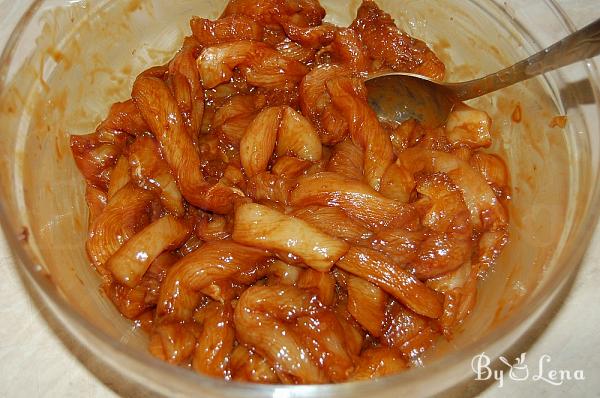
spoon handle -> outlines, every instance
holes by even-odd
[[[512,66],[490,75],[464,83],[450,84],[446,85],[460,101],[464,101],[495,91],[541,74],[600,54],[600,18],[547,48]]]

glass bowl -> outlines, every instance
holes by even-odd
[[[511,241],[499,262],[480,285],[478,304],[460,332],[450,342],[441,342],[424,360],[425,366],[374,381],[317,386],[264,386],[220,381],[165,364],[147,354],[146,337],[127,320],[121,317],[99,290],[99,278],[88,262],[84,249],[87,224],[83,180],[76,169],[68,145],[68,135],[91,132],[106,113],[111,103],[128,97],[134,76],[149,65],[160,64],[170,58],[187,32],[190,16],[217,17],[226,2],[217,0],[141,1],[90,1],[48,0],[32,2],[17,24],[0,58],[0,219],[10,245],[26,275],[60,321],[63,328],[120,375],[152,391],[169,396],[201,395],[209,397],[257,396],[298,397],[426,395],[447,391],[465,380],[472,379],[471,359],[481,351],[495,359],[519,342],[539,317],[546,313],[576,271],[597,220],[600,205],[598,187],[600,151],[598,115],[598,74],[591,63],[583,62],[473,101],[474,106],[487,110],[493,117],[494,150],[503,154],[511,173],[513,196],[511,207]],[[407,32],[428,42],[447,64],[449,80],[464,80],[497,70],[531,54],[568,34],[573,29],[558,6],[551,0],[541,2],[480,0],[406,1],[379,0],[380,7],[392,14]],[[360,1],[322,0],[330,21],[348,25]],[[548,126],[554,116],[567,114],[568,122],[564,129]],[[523,110],[520,124],[510,118],[517,104]]]

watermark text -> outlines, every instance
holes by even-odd
[[[499,360],[509,368],[496,369],[491,366],[491,358],[483,352],[474,356],[471,363],[472,369],[475,374],[475,380],[488,380],[492,379],[498,382],[499,387],[503,387],[505,379],[509,379],[515,381],[521,381],[530,380],[538,382],[544,382],[555,386],[559,386],[568,381],[574,380],[579,381],[586,380],[582,369],[573,370],[557,369],[551,366],[551,356],[547,354],[542,355],[536,363],[529,365],[525,362],[527,353],[523,353],[512,363],[504,357],[500,355]]]

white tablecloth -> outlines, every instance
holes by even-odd
[[[18,273],[3,237],[0,232],[0,294],[0,397],[93,397],[138,396],[142,393],[134,387],[123,384],[117,376],[87,356],[75,342],[61,332],[40,300],[31,296],[31,291]],[[508,396],[525,397],[543,396],[547,397],[572,396],[583,397],[600,396],[600,312],[598,308],[600,301],[600,232],[596,231],[587,254],[576,279],[566,299],[550,322],[527,350],[527,361],[530,371],[529,381],[515,381],[506,377],[501,388],[498,383],[473,382],[458,396],[475,394],[487,398]],[[600,5],[597,0],[558,0],[579,28],[600,16]],[[565,381],[561,386],[554,386],[542,380],[533,380],[532,376],[538,372],[540,360],[545,353],[551,356],[551,363],[545,363],[544,374],[552,369],[583,370],[585,381]],[[4,43],[12,25],[7,23],[22,5],[18,0],[0,0],[0,43]]]

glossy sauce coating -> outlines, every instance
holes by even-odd
[[[70,137],[74,159],[85,180],[90,219],[86,247],[91,263],[103,277],[103,290],[119,311],[149,333],[149,352],[162,360],[211,377],[260,383],[310,384],[372,379],[407,370],[441,338],[450,338],[474,306],[480,272],[493,266],[508,238],[508,217],[505,205],[510,196],[509,173],[501,157],[483,151],[491,145],[491,118],[483,111],[457,105],[446,125],[432,130],[411,119],[399,125],[382,125],[366,101],[365,76],[387,70],[418,73],[443,80],[446,68],[425,43],[404,33],[374,1],[364,0],[349,28],[323,22],[325,11],[316,0],[231,0],[220,19],[191,18],[189,35],[169,64],[149,68],[137,76],[130,99],[112,105],[106,118],[92,134]]]

